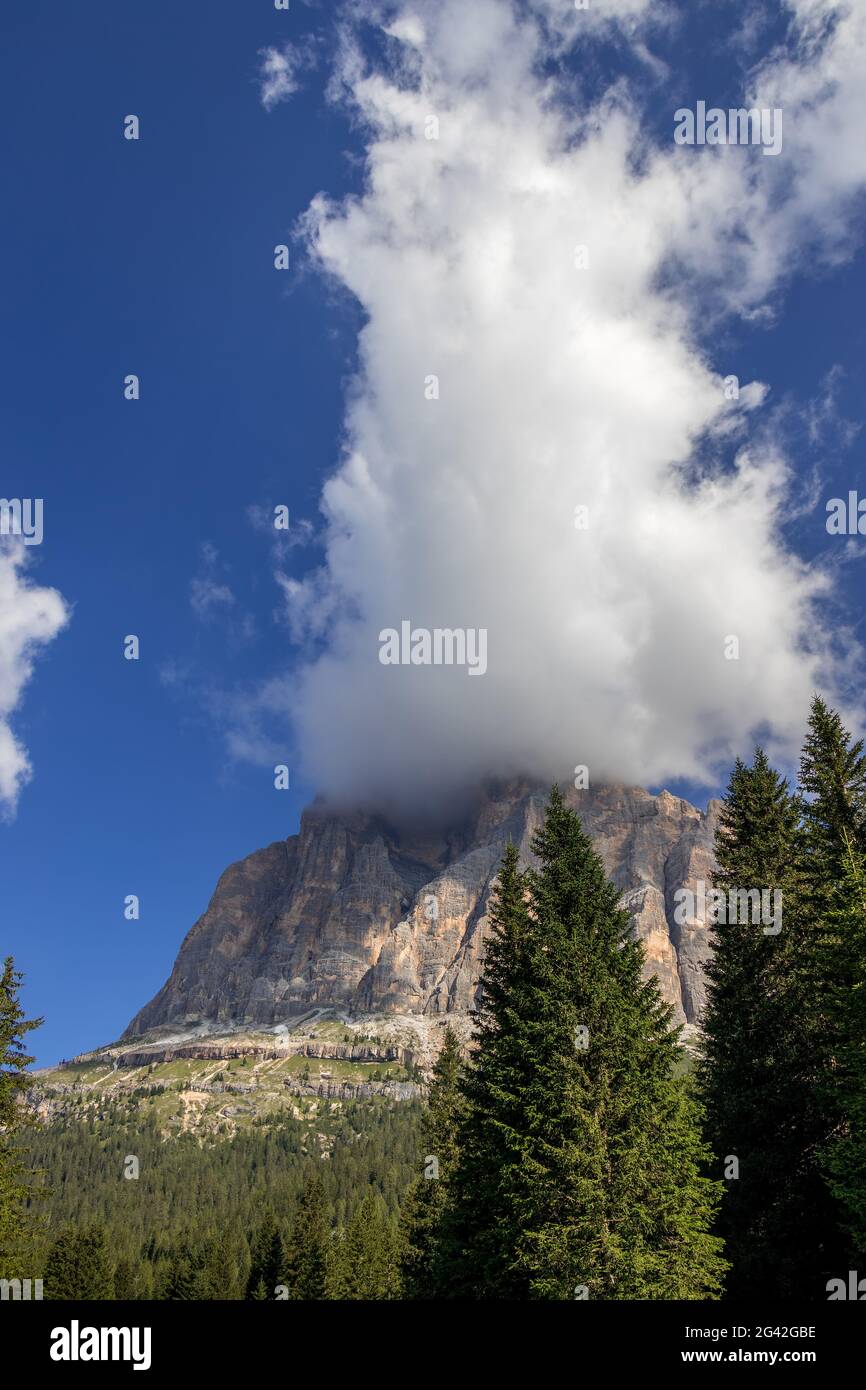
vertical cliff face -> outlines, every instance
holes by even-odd
[[[127,1037],[167,1024],[186,1025],[206,1019],[224,1023],[275,1024],[316,1007],[337,1007],[357,1012],[431,1014],[468,1011],[474,1004],[483,958],[489,896],[505,844],[511,838],[529,863],[531,838],[543,815],[545,793],[523,782],[481,794],[470,816],[452,833],[396,829],[373,815],[332,813],[318,804],[304,813],[299,834],[256,852],[225,870],[207,910],[187,934],[167,983],[130,1024]],[[568,793],[633,918],[635,931],[647,947],[647,969],[654,972],[679,1021],[698,1022],[704,1000],[703,963],[708,954],[707,927],[701,922],[674,923],[674,892],[709,877],[719,803],[711,803],[706,814],[666,791],[655,797],[638,788],[606,787]]]

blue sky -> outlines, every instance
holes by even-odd
[[[101,0],[80,7],[32,0],[4,14],[1,96],[7,207],[3,230],[5,352],[1,417],[4,496],[45,498],[45,542],[31,552],[31,580],[60,590],[72,613],[66,628],[42,652],[11,723],[34,768],[12,819],[0,825],[2,947],[25,973],[24,1006],[47,1020],[34,1042],[41,1064],[115,1038],[167,975],[182,936],[205,907],[219,873],[234,859],[292,832],[315,789],[301,774],[289,698],[253,757],[231,755],[250,731],[236,713],[250,692],[291,673],[296,654],[275,581],[274,540],[249,511],[287,504],[296,542],[279,559],[282,573],[300,580],[323,560],[319,491],[339,463],[347,383],[354,366],[361,309],[314,272],[273,270],[273,244],[292,241],[292,229],[319,189],[336,199],[363,187],[364,131],[324,94],[334,34],[328,9],[296,4],[285,14],[264,0],[243,3],[117,5]],[[783,440],[806,497],[813,468],[822,470],[818,500],[787,526],[787,542],[809,561],[827,550],[823,499],[865,483],[860,435],[866,377],[863,250],[855,249],[834,267],[817,264],[772,291],[776,323],[724,319],[703,347],[716,370],[770,383],[775,440]],[[670,77],[650,94],[647,139],[662,138],[675,107],[703,96],[723,104],[738,99],[744,64],[730,40],[729,6],[699,5],[662,43]],[[578,100],[594,97],[622,70],[640,89],[646,68],[613,38],[570,60]],[[288,41],[316,53],[291,100],[265,110],[259,97],[260,52]],[[862,637],[862,563],[838,574],[838,613]],[[277,793],[270,768],[282,734],[293,786]],[[700,801],[715,789],[685,777],[668,784]],[[129,371],[141,376],[141,400],[124,402],[121,382]],[[122,139],[122,120],[131,111],[142,120],[139,142]],[[124,921],[123,900],[131,892],[141,898],[141,921]],[[122,660],[122,638],[139,634],[141,661]],[[706,565],[725,562],[723,543]]]
[[[161,681],[162,667],[171,662],[213,672],[227,686],[274,667],[288,640],[270,618],[277,598],[266,567],[268,542],[245,519],[249,505],[286,502],[293,516],[315,516],[319,478],[333,461],[347,348],[317,286],[287,283],[273,268],[273,250],[319,186],[347,187],[346,126],[312,93],[293,108],[266,113],[258,100],[258,50],[309,18],[260,5],[70,6],[38,3],[5,15],[3,104],[10,216],[4,229],[7,344],[2,417],[5,496],[44,496],[47,534],[38,558],[38,580],[61,588],[73,617],[41,665],[19,725],[36,772],[14,822],[2,826],[4,944],[27,975],[26,1006],[47,1018],[37,1040],[40,1059],[51,1060],[117,1035],[141,1002],[160,985],[181,936],[203,908],[221,869],[250,849],[292,832],[309,788],[277,793],[265,769],[232,764],[205,711]],[[232,642],[195,618],[188,596],[205,545],[213,545],[258,625],[255,639]],[[121,139],[123,116],[140,112],[143,138],[136,144]],[[124,402],[121,381],[129,370],[141,376],[141,401]],[[130,891],[142,898],[141,922],[125,922],[121,903]],[[141,662],[122,660],[122,637],[140,634]]]

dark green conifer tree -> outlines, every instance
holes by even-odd
[[[446,1198],[433,1273],[434,1295],[457,1298],[517,1298],[524,1295],[526,1283],[515,1268],[515,1254],[520,1236],[519,1214],[508,1190],[521,1168],[524,1141],[521,1106],[532,1076],[531,1041],[537,1022],[536,998],[533,990],[526,882],[518,867],[518,850],[509,842],[491,898],[488,937],[474,1035],[475,1048],[459,1082],[464,1102],[459,1106],[455,1164],[443,1194]]]
[[[396,1238],[380,1198],[370,1191],[357,1208],[346,1229],[333,1244],[330,1251],[327,1286],[330,1299],[352,1301],[373,1301],[395,1299],[399,1294],[399,1280]]]
[[[197,1286],[197,1271],[196,1266],[188,1250],[174,1250],[171,1256],[166,1274],[162,1297],[168,1301],[196,1301],[199,1297]]]
[[[442,1048],[434,1065],[422,1131],[423,1153],[423,1172],[412,1184],[405,1199],[400,1228],[402,1297],[408,1299],[424,1299],[437,1296],[438,1244],[449,1178],[455,1167],[457,1152],[457,1131],[461,1099],[458,1084],[461,1068],[461,1058],[458,1037],[449,1025],[445,1031]]]
[[[863,1253],[866,1204],[866,1170],[862,1146],[864,1058],[863,993],[866,988],[866,954],[862,922],[862,868],[866,854],[866,756],[862,739],[854,741],[838,713],[817,696],[813,700],[800,768],[806,872],[806,899],[811,928],[804,945],[802,971],[807,978],[809,1019],[823,1071],[815,1091],[825,1120],[817,1162],[838,1205],[833,1209],[846,1234],[845,1249],[828,1240],[828,1258],[817,1276],[818,1296],[822,1296],[825,1273],[836,1275]]]
[[[852,1259],[866,1259],[866,858],[849,838],[847,862],[843,860],[842,876],[826,916],[824,942],[828,1009],[835,1022],[836,1044],[824,1078],[823,1093],[828,1110],[839,1117],[839,1124],[823,1150],[820,1160],[831,1191],[839,1204],[843,1226],[850,1238]]]
[[[246,1285],[246,1299],[274,1299],[277,1286],[285,1283],[287,1261],[281,1233],[272,1212],[268,1212],[256,1233],[251,1247],[251,1263]]]
[[[823,899],[829,886],[839,884],[848,872],[848,843],[859,854],[866,854],[866,756],[863,739],[853,742],[838,713],[817,696],[813,700],[800,766],[800,785],[803,802],[806,865],[812,889]]]
[[[202,1301],[229,1301],[239,1298],[237,1254],[233,1242],[226,1231],[208,1236],[199,1252],[197,1262],[198,1267],[195,1279],[195,1297]]]
[[[292,1227],[285,1264],[286,1278],[291,1298],[305,1301],[325,1299],[326,1295],[327,1265],[330,1245],[330,1229],[324,1185],[319,1175],[313,1175],[305,1183]]]
[[[143,1297],[143,1282],[140,1262],[124,1257],[116,1263],[114,1275],[114,1298],[120,1301],[136,1300]]]
[[[820,981],[815,952],[815,920],[809,904],[801,827],[801,804],[759,748],[751,767],[737,761],[725,799],[716,844],[715,889],[726,895],[723,910],[713,929],[714,958],[705,966],[709,982],[699,1077],[715,1174],[725,1178],[725,1195],[718,1225],[730,1264],[726,1294],[734,1299],[817,1297],[839,1254],[838,1213],[818,1168],[817,1153],[832,1125],[819,1089],[826,1043],[816,1010]],[[781,921],[764,921],[761,913],[746,908],[746,894],[781,892]]]
[[[21,979],[11,956],[5,959],[0,981],[0,1276],[12,1278],[32,1277],[33,1271],[28,1268],[32,1216],[27,1216],[26,1203],[37,1196],[21,1144],[21,1134],[27,1122],[27,1116],[17,1100],[28,1084],[27,1069],[35,1059],[26,1052],[24,1040],[27,1033],[40,1026],[42,1019],[27,1020],[18,998]]]
[[[79,1229],[70,1229],[60,1234],[49,1250],[44,1273],[44,1295],[46,1299],[71,1301],[110,1300],[114,1298],[114,1271],[108,1252],[105,1231],[101,1225],[96,1223]]]
[[[513,850],[505,857],[494,914],[491,968],[486,967],[478,1041],[464,1087],[467,1110],[459,1135],[459,1156],[444,1223],[443,1247],[455,1294],[482,1298],[589,1299],[711,1298],[717,1295],[724,1267],[719,1240],[709,1232],[721,1187],[699,1171],[706,1156],[699,1132],[699,1113],[681,1076],[678,1036],[654,979],[643,980],[644,948],[630,936],[630,919],[578,819],[554,787],[542,827],[532,842],[539,869],[519,876]]]

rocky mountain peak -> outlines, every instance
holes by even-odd
[[[457,826],[391,825],[380,815],[362,811],[334,811],[318,801],[305,811],[297,834],[250,854],[224,871],[207,909],[187,934],[167,983],[128,1025],[127,1039],[164,1026],[187,1027],[203,1021],[271,1026],[316,1008],[337,1008],[352,1014],[442,1015],[467,1013],[474,1006],[482,967],[490,892],[505,845],[512,839],[526,864],[531,861],[530,841],[543,816],[547,790],[519,780],[482,788]],[[674,922],[674,893],[710,876],[719,803],[711,802],[706,813],[664,790],[655,796],[639,788],[607,786],[565,793],[593,840],[647,950],[647,963],[680,1022],[698,1023],[705,999],[703,964],[709,952],[707,927],[702,921]]]

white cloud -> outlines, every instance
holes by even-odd
[[[286,43],[281,48],[267,47],[260,52],[261,61],[259,70],[260,82],[260,97],[263,105],[269,110],[274,106],[290,98],[299,88],[297,75],[304,61],[301,51],[290,43]]]
[[[0,814],[7,818],[14,815],[21,790],[32,774],[31,764],[26,750],[13,731],[10,721],[20,706],[25,687],[31,679],[37,650],[56,636],[69,620],[69,610],[57,590],[36,585],[27,575],[28,553],[22,543],[0,542]]]
[[[190,586],[190,603],[197,617],[203,620],[209,619],[215,612],[234,605],[236,601],[235,596],[228,586],[217,582],[209,576],[193,577]]]
[[[756,67],[742,105],[783,111],[783,152],[781,157],[744,159],[740,147],[720,148],[709,162],[693,149],[688,178],[680,178],[672,191],[672,227],[682,264],[693,274],[713,283],[721,305],[758,321],[772,319],[773,308],[766,300],[795,273],[811,273],[817,266],[839,264],[855,250],[862,232],[861,208],[866,182],[866,145],[862,134],[866,121],[866,9],[861,0],[786,0],[792,27],[787,50],[776,50]]]
[[[364,307],[359,376],[347,407],[345,460],[323,490],[327,564],[303,583],[283,582],[294,630],[326,638],[324,653],[303,667],[290,700],[306,777],[334,797],[422,802],[494,773],[565,779],[576,763],[588,763],[593,778],[654,783],[677,776],[706,781],[760,729],[782,756],[794,753],[813,688],[834,689],[843,669],[817,614],[831,587],[830,571],[805,564],[786,548],[782,530],[792,504],[790,466],[765,429],[726,466],[696,462],[700,439],[744,434],[767,389],[753,382],[733,404],[724,398],[723,377],[737,365],[711,359],[699,332],[708,313],[760,317],[793,269],[848,246],[850,206],[866,175],[857,69],[866,54],[863,13],[796,0],[810,30],[761,68],[755,82],[763,100],[785,106],[785,151],[773,160],[754,150],[651,147],[637,102],[620,86],[590,111],[565,109],[539,65],[551,40],[544,26],[518,18],[503,0],[418,0],[390,19],[390,32],[411,47],[415,84],[367,65],[361,49],[345,44],[338,87],[360,110],[368,133],[366,189],[340,205],[316,198],[305,221],[311,254]],[[407,618],[422,627],[486,627],[489,672],[475,681],[455,667],[385,667],[378,662],[378,632]],[[581,39],[554,0],[535,0],[532,11],[555,25],[557,45]],[[648,8],[637,1],[598,8],[631,23]],[[816,40],[816,14],[839,10],[835,34]],[[438,376],[440,399],[425,400],[424,381]],[[572,524],[577,505],[588,507],[589,529]],[[439,139],[424,138],[429,114],[439,118]],[[574,268],[577,245],[588,247],[589,268]],[[739,638],[739,660],[724,659],[729,636]]]
[[[220,613],[235,606],[236,596],[228,585],[219,578],[220,562],[218,550],[211,543],[205,542],[200,549],[200,571],[190,582],[190,603],[194,613],[202,621],[208,621]]]

